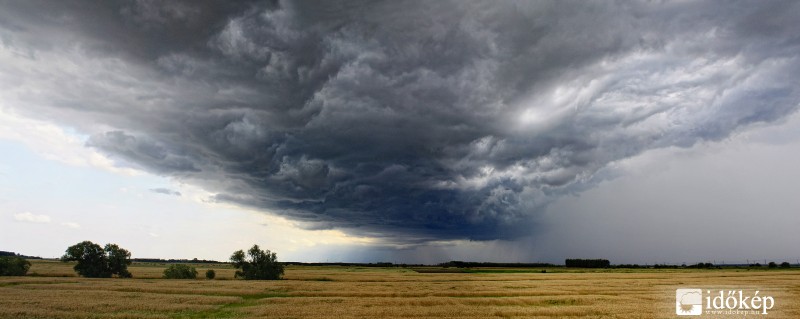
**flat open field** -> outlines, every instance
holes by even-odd
[[[196,265],[200,278],[210,267],[216,270],[218,280],[158,280],[165,266],[161,264],[135,264],[129,267],[135,279],[90,279],[75,277],[70,264],[47,261],[33,261],[31,272],[37,276],[15,277],[0,277],[0,318],[388,318],[675,318],[675,288],[727,289],[753,289],[775,298],[775,305],[764,318],[800,318],[800,270],[625,270],[574,271],[561,268],[525,270],[489,269],[482,273],[419,273],[410,269],[396,268],[321,267],[295,266],[287,267],[284,281],[254,281],[232,280],[233,270],[223,265]],[[735,315],[726,315],[719,318],[742,318]]]

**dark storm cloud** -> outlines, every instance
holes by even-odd
[[[532,217],[558,196],[580,192],[604,177],[603,167],[650,149],[720,140],[756,124],[778,122],[797,109],[799,100],[800,5],[796,2],[667,3],[609,2],[495,2],[398,1],[209,3],[132,1],[96,4],[12,2],[0,14],[0,35],[7,50],[47,65],[48,75],[8,67],[8,72],[39,88],[40,96],[28,96],[20,89],[17,102],[32,114],[57,120],[92,135],[87,144],[155,172],[200,185],[217,194],[213,200],[253,206],[303,222],[308,228],[336,228],[404,243],[443,239],[484,239],[513,238],[532,231]],[[55,61],[44,60],[48,55],[61,57]]]

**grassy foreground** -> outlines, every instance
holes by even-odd
[[[252,281],[232,280],[234,270],[224,265],[195,265],[201,277],[206,269],[216,269],[217,280],[159,280],[165,264],[135,264],[129,267],[135,279],[91,279],[75,277],[70,264],[48,261],[33,261],[29,277],[0,277],[0,318],[392,318],[675,318],[675,288],[728,289],[756,289],[775,298],[775,306],[765,318],[800,318],[800,270],[646,270],[642,271],[612,270],[585,272],[560,272],[556,268],[543,273],[538,269],[527,272],[506,272],[502,270],[480,273],[419,273],[410,269],[393,268],[323,267],[291,266],[286,269],[285,281]],[[719,318],[742,318],[732,314]]]

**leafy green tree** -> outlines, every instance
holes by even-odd
[[[68,247],[64,256],[60,259],[65,262],[70,261],[77,261],[77,263],[74,267],[74,270],[81,276],[85,277],[100,278],[111,277],[111,272],[109,268],[105,253],[102,247],[90,241],[84,241],[75,245]]]
[[[107,255],[108,262],[109,268],[112,274],[116,274],[120,277],[125,278],[130,278],[132,277],[131,273],[126,269],[131,263],[130,257],[131,257],[130,252],[122,248],[115,244],[107,244],[104,249]]]
[[[171,279],[196,279],[198,273],[196,269],[187,265],[183,264],[171,264],[168,268],[164,270],[163,274],[164,278]]]
[[[104,248],[90,241],[84,241],[67,248],[65,255],[61,257],[62,262],[77,261],[74,269],[80,276],[94,278],[107,278],[116,275],[123,278],[130,278],[131,276],[126,267],[131,264],[130,257],[130,252],[114,244],[107,244]]]
[[[215,278],[216,273],[215,272],[213,269],[206,270],[205,277],[210,280]]]
[[[234,252],[230,259],[236,269],[235,278],[243,278],[247,280],[275,280],[280,279],[284,272],[284,268],[277,260],[276,253],[266,250],[261,250],[257,244],[248,250],[247,255],[241,250]]]
[[[790,268],[791,266],[792,265],[788,262],[782,262],[780,265],[781,268]]]
[[[31,265],[30,262],[23,258],[15,256],[2,256],[0,259],[0,276],[25,276]]]

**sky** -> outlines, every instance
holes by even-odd
[[[749,260],[798,261],[800,253],[794,244],[800,240],[800,197],[796,195],[800,156],[800,6],[796,1],[629,1],[300,1],[139,1],[0,1],[0,250],[57,258],[70,245],[83,240],[118,244],[139,258],[192,258],[226,260],[233,251],[259,244],[285,261],[435,263],[452,260],[563,263],[564,258],[606,258],[615,263],[745,262]]]

